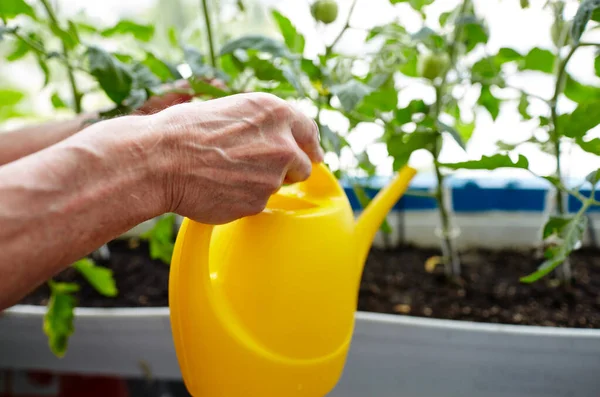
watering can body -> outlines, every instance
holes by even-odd
[[[192,396],[229,397],[323,397],[333,389],[341,376],[349,349],[354,326],[354,317],[363,265],[373,236],[385,215],[371,214],[371,219],[381,215],[379,222],[366,222],[362,229],[355,221],[349,201],[335,177],[322,165],[315,165],[311,177],[305,182],[283,188],[273,196],[262,213],[219,226],[205,225],[185,218],[178,234],[171,266],[169,296],[174,344],[185,384]],[[407,169],[393,192],[387,192],[387,202],[379,205],[379,212],[385,214],[402,193],[414,173]]]

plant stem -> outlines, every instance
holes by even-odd
[[[215,53],[212,26],[209,7],[208,4],[208,0],[201,0],[205,22],[207,33],[207,38],[209,49],[210,59],[211,65],[213,68],[217,66],[216,56]]]
[[[562,135],[559,124],[559,118],[557,109],[559,97],[563,90],[567,67],[568,63],[581,44],[572,46],[569,52],[563,60],[560,56],[560,49],[557,50],[556,55],[555,67],[556,75],[554,94],[550,102],[552,126],[552,130],[550,135],[553,143],[556,165],[556,177],[560,185],[563,186],[563,178],[561,155],[561,139]],[[568,212],[562,189],[557,188],[555,191],[555,210],[558,215],[563,216]],[[569,258],[567,258],[557,270],[557,274],[565,283],[569,284],[572,277],[572,272]],[[584,43],[588,45],[591,43]]]
[[[82,107],[81,105],[82,95],[79,91],[76,82],[74,74],[74,70],[69,61],[69,50],[64,40],[61,37],[62,45],[62,53],[65,59],[65,64],[67,71],[69,81],[71,88],[73,99],[73,103],[74,111],[78,114],[82,114]],[[51,24],[56,28],[60,30],[60,26],[58,20],[54,11],[48,0],[41,0],[42,3],[50,19]]]
[[[434,164],[437,181],[437,188],[435,194],[435,198],[438,204],[441,224],[442,252],[444,259],[445,272],[448,277],[459,277],[461,272],[461,265],[459,259],[452,241],[451,230],[451,225],[448,204],[444,192],[444,187],[445,177],[441,171],[439,165],[438,157],[441,150],[441,135],[433,148]],[[462,29],[462,25],[457,25],[455,29],[451,44],[448,51],[450,61],[449,66],[443,73],[441,83],[435,86],[436,98],[433,110],[433,119],[437,123],[441,114],[444,103],[447,81],[449,72],[455,68],[458,43]],[[466,12],[470,4],[470,0],[464,0],[457,16],[457,19],[461,18]]]
[[[343,28],[342,29],[330,45],[326,47],[326,56],[327,56],[331,55],[332,51],[335,46],[343,36],[345,32],[350,26],[350,21],[355,7],[357,3],[357,0],[353,0],[352,4],[351,4],[347,18]]]

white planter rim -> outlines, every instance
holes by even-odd
[[[465,330],[484,333],[541,336],[589,338],[600,338],[600,329],[521,325],[484,323],[471,321],[442,319],[360,311],[356,311],[356,320],[374,323],[420,327],[426,328],[445,329],[458,331]],[[81,318],[116,318],[120,317],[139,318],[153,318],[160,317],[169,318],[169,307],[139,308],[100,308],[78,307],[75,310],[75,316]],[[34,305],[16,305],[0,313],[0,316],[29,317],[39,317],[45,315],[46,307]]]

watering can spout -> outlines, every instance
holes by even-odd
[[[361,259],[365,260],[372,245],[373,240],[375,236],[386,216],[400,198],[401,198],[408,188],[410,182],[416,173],[416,170],[408,166],[404,166],[398,173],[391,182],[391,183],[381,190],[364,210],[357,221],[356,234],[356,241],[360,251]]]

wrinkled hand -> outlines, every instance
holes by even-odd
[[[323,162],[323,153],[319,143],[316,123],[293,108],[289,103],[270,94],[252,93],[235,95],[200,103],[190,103],[174,106],[150,116],[148,122],[153,141],[152,145],[160,189],[164,194],[164,211],[177,213],[203,223],[220,224],[261,212],[265,207],[269,197],[279,189],[283,183],[294,183],[307,179],[312,170],[312,163]]]

